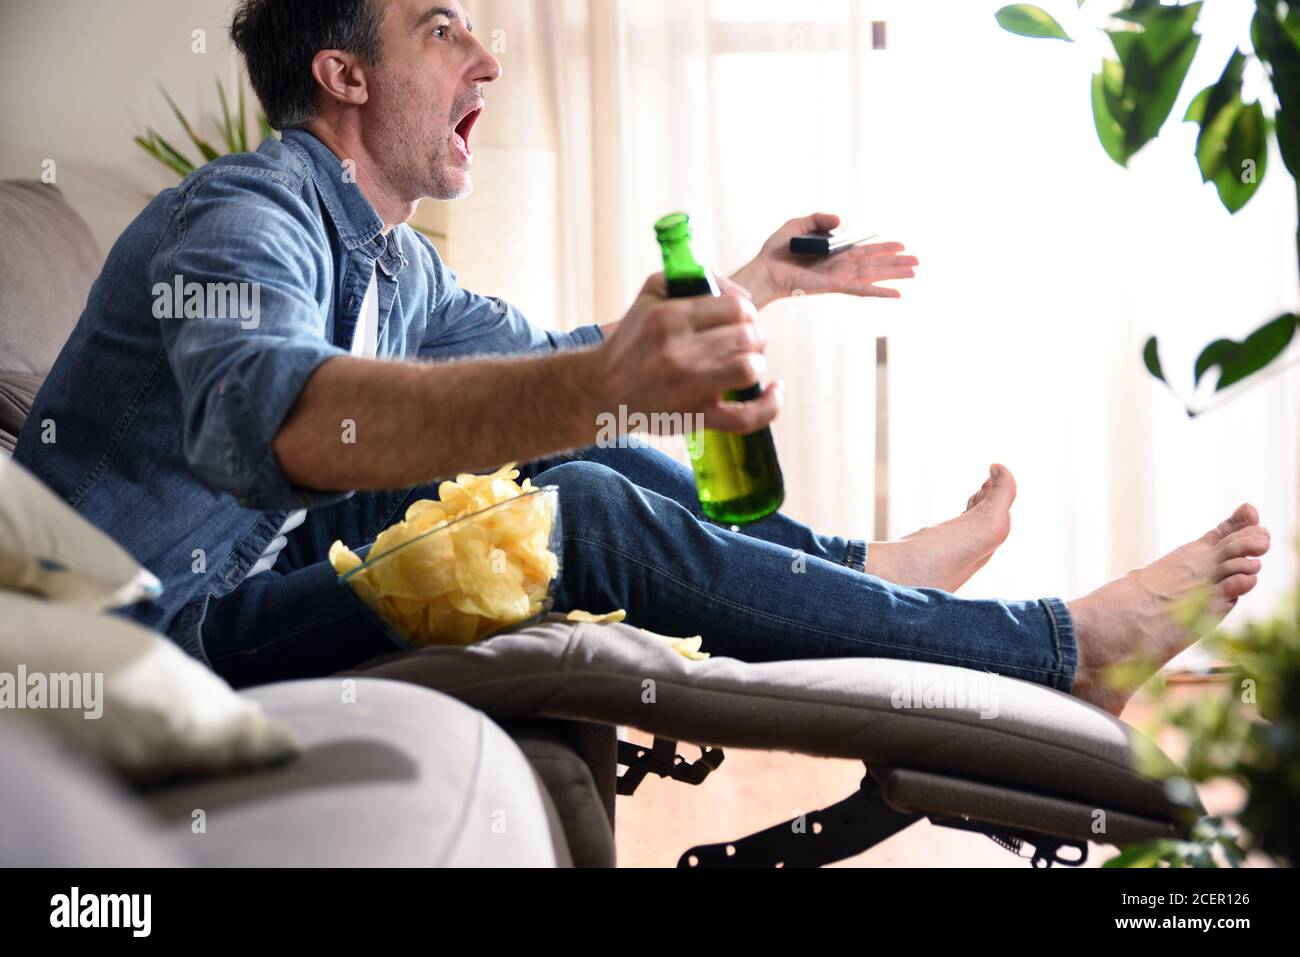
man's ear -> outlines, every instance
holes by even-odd
[[[338,50],[324,50],[316,53],[311,65],[312,74],[324,95],[336,103],[352,105],[362,105],[368,101],[368,78],[363,67],[363,59],[353,54]]]

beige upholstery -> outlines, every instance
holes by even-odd
[[[1161,784],[1134,770],[1132,742],[1138,733],[1113,717],[1066,694],[1027,682],[937,665],[885,659],[812,660],[754,664],[723,658],[689,662],[660,639],[625,625],[573,625],[554,616],[540,626],[493,639],[467,649],[430,649],[390,656],[367,663],[355,673],[409,681],[443,691],[496,718],[535,715],[630,725],[672,740],[859,759],[872,766],[912,769],[1043,796],[1165,822],[1174,812]],[[899,688],[960,688],[980,684],[980,699],[963,707],[900,707]]]
[[[873,768],[872,774],[879,784],[886,801],[898,810],[936,817],[965,817],[992,824],[1067,838],[1084,839],[1120,846],[1156,838],[1172,838],[1178,834],[1178,828],[1168,820],[1134,815],[1114,808],[1103,802],[1081,802],[1058,796],[911,769]]]
[[[86,305],[88,292],[101,267],[101,255],[85,222],[66,202],[57,187],[33,181],[0,181],[0,450],[12,452],[16,434],[31,405],[36,392]]]
[[[341,679],[329,678],[269,685],[242,692],[293,729],[304,744],[302,755],[282,767],[171,786],[148,795],[148,802],[161,817],[178,853],[196,864],[214,866],[566,866],[571,860],[560,820],[535,772],[509,737],[488,718],[443,695],[400,683],[358,679],[349,689]],[[196,834],[192,826],[197,809],[203,812],[206,832]]]

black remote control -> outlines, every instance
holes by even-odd
[[[877,237],[878,234],[860,234],[848,232],[816,233],[791,238],[790,250],[793,255],[815,257],[827,257],[864,243]]]

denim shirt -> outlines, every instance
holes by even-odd
[[[325,360],[348,355],[367,286],[377,269],[379,300],[378,358],[422,361],[554,351],[597,345],[603,340],[598,325],[563,333],[536,328],[511,305],[462,290],[428,239],[403,224],[384,236],[382,222],[339,158],[305,130],[287,130],[281,140],[269,139],[254,153],[221,157],[155,198],[114,244],[73,333],[53,367],[16,442],[15,458],[160,578],[165,588],[159,597],[119,613],[166,634],[189,654],[206,662],[199,634],[208,600],[236,589],[292,511],[332,505],[353,493],[325,494],[291,486],[272,452],[272,443],[309,377]]]

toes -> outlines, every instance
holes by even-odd
[[[1207,537],[1214,539],[1223,539],[1242,529],[1259,525],[1259,514],[1256,508],[1248,503],[1244,503],[1236,509],[1228,519],[1218,525]]]
[[[990,468],[990,475],[975,494],[968,499],[965,511],[969,511],[989,499],[994,498],[996,503],[1008,508],[1015,498],[1016,494],[1016,486],[1015,481],[1009,470],[1003,466],[994,464]]]
[[[1257,509],[1249,503],[1244,503],[1234,512],[1233,519],[1237,521],[1240,527],[1252,526],[1260,524],[1260,518]]]
[[[1002,465],[996,464],[991,467],[991,481],[993,490],[1006,493],[1011,501],[1015,499],[1017,492],[1016,480],[1010,470]]]
[[[1219,565],[1214,576],[1214,582],[1216,583],[1237,575],[1257,576],[1262,568],[1262,563],[1259,559],[1247,557],[1240,557],[1231,559]]]
[[[1242,557],[1257,557],[1266,554],[1271,544],[1271,535],[1266,528],[1256,525],[1250,525],[1227,536],[1219,545],[1219,557],[1221,561]]]
[[[1219,585],[1219,591],[1224,597],[1234,602],[1252,590],[1257,584],[1257,576],[1252,574],[1237,574],[1223,580]]]

